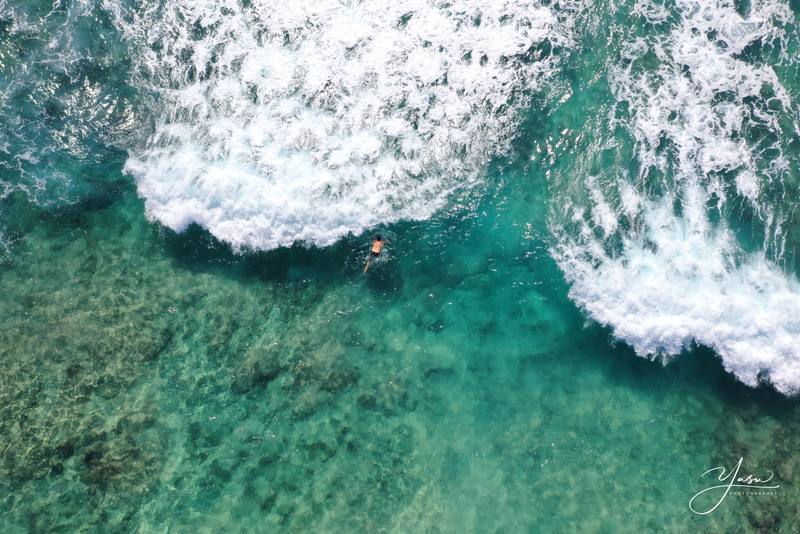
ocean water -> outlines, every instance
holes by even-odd
[[[780,1],[464,2],[61,1],[0,1],[0,523],[2,532],[796,532],[800,513],[800,405],[800,287],[797,276],[799,141],[797,3]],[[756,495],[729,495],[708,515],[693,513],[688,501],[715,480],[701,474],[715,466],[733,468],[742,457],[742,475],[772,476],[779,489]],[[364,258],[374,231],[387,236],[386,253],[364,273]],[[695,511],[709,510],[720,493],[697,498]]]

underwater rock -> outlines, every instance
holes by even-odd
[[[121,472],[121,466],[119,461],[115,461],[113,457],[109,456],[107,448],[102,445],[91,450],[84,455],[83,462],[86,468],[83,479],[88,484],[97,485],[101,487],[105,487],[107,483]]]
[[[367,393],[360,395],[357,399],[358,404],[363,408],[371,411],[377,410],[377,399],[375,395],[371,393]]]
[[[405,379],[391,379],[369,388],[372,392],[361,394],[357,399],[358,405],[367,410],[380,412],[387,416],[396,415],[402,410],[409,411],[413,411],[416,407],[417,401],[409,394]]]
[[[155,486],[164,459],[163,445],[157,437],[146,431],[156,423],[156,417],[140,412],[121,418],[110,432],[102,432],[88,437],[86,446],[82,452],[80,477],[85,484],[104,490],[111,490],[123,492],[145,493]]]
[[[63,443],[56,447],[55,451],[58,456],[63,459],[68,459],[74,455],[75,451],[75,447],[73,443],[68,441]]]
[[[325,374],[323,378],[320,386],[322,390],[332,393],[338,392],[353,386],[358,382],[360,375],[358,371],[354,368],[345,368],[343,369],[334,369]]]
[[[773,503],[768,503],[765,505],[760,505],[759,511],[749,511],[746,516],[750,526],[760,532],[779,532],[782,524],[782,511],[781,507],[777,506]]]
[[[67,378],[72,379],[76,378],[82,370],[81,366],[77,364],[73,364],[68,367],[65,372]]]
[[[211,478],[213,478],[216,483],[225,484],[231,480],[236,465],[229,459],[226,460],[216,459],[211,464],[208,473]]]
[[[201,450],[218,446],[221,443],[222,437],[221,433],[216,429],[197,421],[193,421],[189,426],[189,435],[192,448]]]
[[[298,420],[306,418],[313,414],[322,403],[326,400],[322,395],[329,396],[318,391],[305,391],[296,397],[292,405],[292,415],[293,419]]]
[[[261,468],[265,468],[272,464],[280,459],[280,453],[276,451],[269,451],[262,455],[258,462],[258,466]]]
[[[259,351],[256,353],[248,356],[236,370],[233,377],[233,381],[231,387],[234,392],[238,394],[244,394],[256,389],[263,388],[279,376],[283,369],[277,355],[270,351]]]
[[[450,367],[430,367],[424,370],[424,376],[426,380],[439,380],[448,379],[453,377],[457,374],[454,369]]]
[[[277,494],[273,489],[268,489],[265,495],[260,499],[259,506],[262,511],[268,512],[272,510],[275,504],[277,498]]]
[[[316,441],[307,447],[309,454],[309,460],[316,462],[323,463],[327,461],[335,455],[337,451],[335,447],[329,445],[323,441]]]

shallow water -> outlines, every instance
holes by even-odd
[[[140,97],[121,73],[129,64],[109,62],[104,70],[72,63],[61,92],[78,91],[93,79],[118,103],[100,132],[71,130],[74,110],[58,125],[41,123],[47,98],[36,98],[20,112],[4,99],[6,143],[1,177],[12,186],[0,201],[6,252],[0,268],[0,430],[5,443],[0,459],[2,531],[250,532],[254,531],[605,532],[661,531],[794,532],[800,508],[797,485],[800,409],[795,401],[766,386],[748,387],[724,370],[724,362],[708,347],[685,350],[666,365],[643,357],[576,306],[552,249],[559,243],[554,227],[561,199],[584,196],[583,183],[563,189],[564,177],[601,164],[583,159],[601,139],[585,134],[612,93],[596,66],[606,61],[570,52],[548,95],[534,96],[509,152],[495,157],[474,187],[452,193],[445,206],[426,219],[373,227],[389,238],[388,257],[361,273],[370,234],[347,235],[327,247],[301,246],[240,254],[196,224],[179,235],[149,218],[133,179],[122,172],[129,155],[121,140],[137,127],[128,120]],[[774,473],[780,487],[774,495],[730,496],[710,515],[693,514],[688,499],[710,483],[699,476],[714,465],[733,467],[740,457],[748,474]],[[113,25],[98,15],[93,22],[64,15],[71,27],[106,28],[111,40]],[[54,146],[54,156],[20,160],[22,142],[35,147]],[[25,88],[19,59],[1,64]],[[5,29],[3,47],[20,46],[20,34]],[[635,153],[630,137],[620,133],[621,152]],[[30,4],[28,14],[42,17],[51,9]]]

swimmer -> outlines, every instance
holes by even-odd
[[[383,248],[385,241],[380,234],[376,234],[373,239],[369,255],[366,262],[363,273],[366,273],[370,266],[372,260],[379,257]]]

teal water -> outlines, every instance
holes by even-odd
[[[478,186],[457,193],[431,218],[376,227],[389,239],[388,256],[363,275],[362,262],[371,234],[347,235],[328,247],[298,245],[269,251],[237,253],[196,224],[179,234],[150,219],[132,178],[122,171],[128,156],[124,141],[142,126],[133,119],[143,99],[126,76],[131,60],[100,5],[31,3],[15,8],[0,1],[0,57],[3,121],[0,216],[4,246],[0,275],[0,507],[3,532],[303,532],[796,532],[800,498],[797,482],[800,442],[800,408],[794,399],[764,385],[752,389],[736,379],[711,348],[695,347],[664,363],[643,357],[576,306],[552,251],[561,198],[584,195],[561,185],[565,177],[602,162],[581,159],[601,139],[590,134],[613,97],[600,69],[616,52],[596,45],[630,23],[624,11],[592,13],[580,45],[597,54],[568,52],[549,94],[535,97],[508,155],[495,157]],[[714,465],[733,467],[740,457],[748,474],[774,472],[781,488],[770,495],[730,496],[711,515],[696,515],[688,507],[689,498],[709,484],[699,476]],[[76,57],[48,64],[52,38]],[[630,135],[618,133],[621,152],[635,158]],[[781,81],[793,91],[790,68]],[[25,30],[20,20],[39,21]]]

